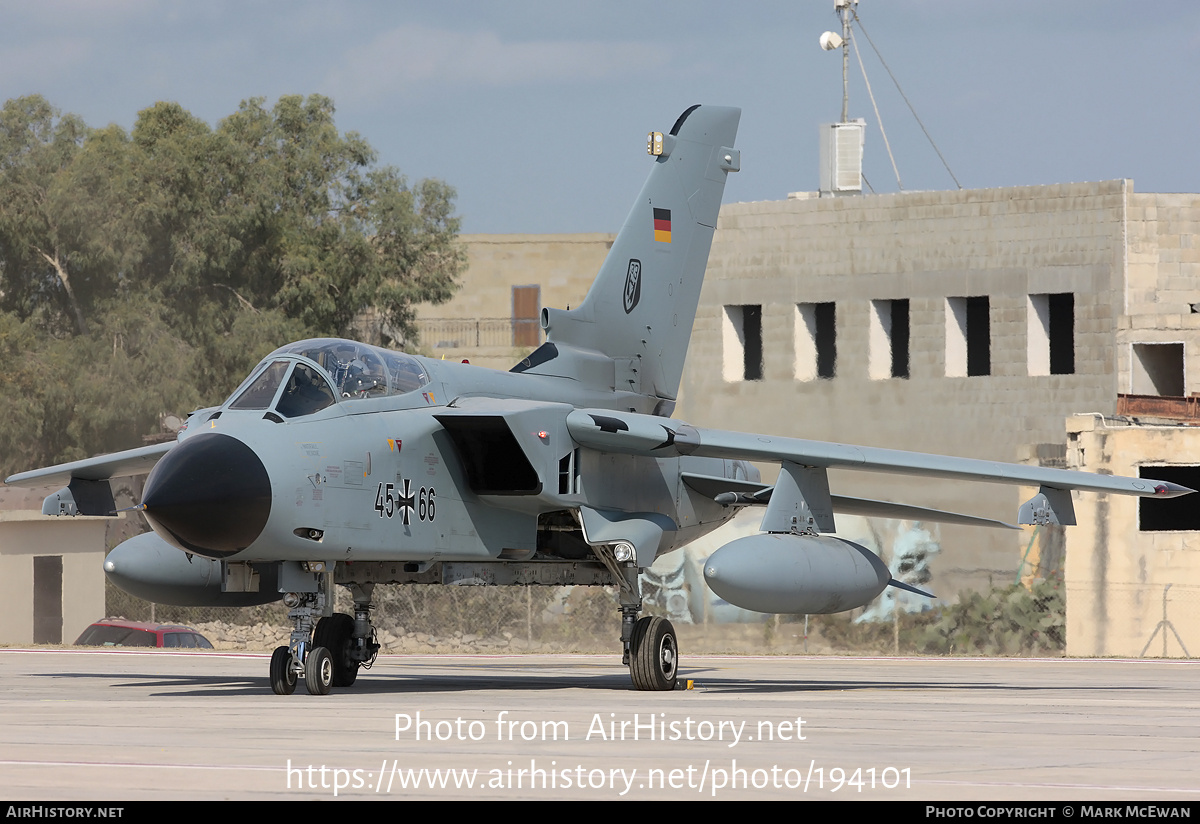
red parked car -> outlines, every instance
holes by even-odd
[[[212,649],[212,644],[196,630],[185,626],[132,621],[120,619],[104,619],[90,625],[74,643],[78,646],[109,646]]]

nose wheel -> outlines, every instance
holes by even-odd
[[[329,693],[334,681],[334,669],[333,660],[330,652],[326,647],[318,646],[309,651],[304,664],[305,681],[308,692],[313,695],[325,695]]]
[[[329,649],[321,646],[308,648],[302,662],[294,656],[289,646],[280,646],[273,651],[270,666],[270,681],[273,692],[278,695],[289,695],[294,692],[299,681],[303,680],[309,693],[315,695],[327,695],[335,684],[335,667],[332,654]]]
[[[296,673],[293,665],[291,651],[289,647],[285,645],[275,649],[271,659],[270,668],[270,679],[272,690],[276,695],[288,695],[294,692],[297,680]]]

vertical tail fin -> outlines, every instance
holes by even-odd
[[[547,351],[527,359],[517,370],[575,378],[596,388],[643,396],[647,410],[669,415],[676,399],[727,174],[740,168],[740,153],[732,148],[740,116],[737,108],[693,106],[681,115],[668,135],[663,135],[662,150],[583,303],[574,310],[543,309],[542,322],[547,331]]]

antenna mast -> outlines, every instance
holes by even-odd
[[[842,33],[827,31],[820,36],[819,44],[825,51],[842,50],[843,92],[841,120],[837,123],[821,124],[820,191],[822,195],[861,194],[864,180],[862,174],[862,154],[866,123],[863,119],[850,120],[848,94],[849,54],[852,21],[856,19],[855,8],[859,0],[834,0],[835,12],[840,18]]]
[[[835,13],[839,14],[842,24],[841,46],[843,54],[843,102],[841,118],[842,123],[849,122],[848,115],[848,54],[851,35],[850,31],[852,18],[854,14],[853,6],[857,5],[857,0],[835,0]]]

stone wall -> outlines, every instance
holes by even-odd
[[[1122,496],[1076,494],[1075,505],[1078,526],[1066,529],[1067,654],[1075,656],[1115,655],[1120,656],[1163,656],[1164,640],[1167,656],[1200,655],[1200,534],[1194,531],[1142,531],[1139,521],[1139,499]],[[1071,469],[1138,476],[1140,468],[1158,465],[1200,465],[1200,430],[1194,427],[1137,425],[1090,416],[1079,416],[1068,420],[1068,464]]]
[[[1182,344],[1183,362],[1176,364],[1173,355],[1168,367],[1184,371],[1183,394],[1189,394],[1200,386],[1200,314],[1192,307],[1200,302],[1200,194],[1137,194],[1130,192],[1126,217],[1127,237],[1126,285],[1122,293],[1113,294],[1113,301],[1122,300],[1115,345],[1119,374],[1119,392],[1154,395],[1153,388],[1138,384],[1136,344]]]
[[[557,235],[467,235],[462,238],[468,257],[468,269],[461,289],[451,301],[438,306],[424,305],[418,306],[418,324],[432,331],[434,319],[459,320],[512,319],[512,287],[531,285],[540,286],[540,306],[564,308],[581,302],[615,238],[612,234],[590,233]],[[508,369],[529,352],[531,348],[506,345],[476,346],[469,336],[448,336],[454,345],[442,345],[427,332],[420,344],[433,356],[457,360],[468,358],[472,363],[498,369]]]

